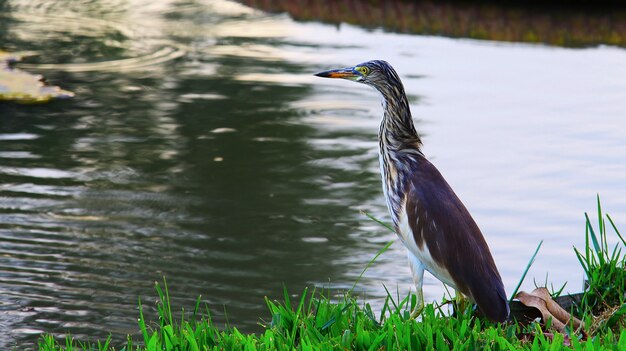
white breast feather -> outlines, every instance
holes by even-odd
[[[456,289],[453,279],[447,270],[436,263],[432,257],[425,241],[422,250],[418,247],[415,240],[410,226],[408,221],[408,217],[406,213],[405,203],[403,203],[401,207],[401,212],[399,216],[398,229],[399,230],[398,234],[401,240],[407,249],[421,261],[427,271],[428,271],[444,283],[449,286]]]

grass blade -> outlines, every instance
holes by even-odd
[[[395,229],[390,226],[389,224],[385,223],[378,219],[368,213],[364,211],[361,211],[361,214],[362,213],[372,220],[383,226],[388,229],[395,234],[396,233]]]
[[[587,228],[588,226],[590,236],[600,264],[604,266],[604,261],[603,252],[599,243],[596,235],[595,232],[592,227],[589,217],[587,213],[585,213],[586,222]]]
[[[534,262],[535,258],[539,251],[543,243],[543,240],[541,240],[532,256],[531,257],[521,277],[521,278],[513,292],[509,300],[509,303],[513,303],[512,302],[519,290],[529,270]]]
[[[391,301],[395,309],[395,312],[398,313],[399,313],[399,309],[400,310],[389,291],[383,283],[383,286],[387,294],[387,298]]]
[[[368,263],[355,281],[349,292],[350,293],[352,292],[362,277],[367,270],[378,258],[381,255],[388,250],[391,245],[396,241],[394,240],[387,242],[384,247],[380,250],[378,252]]]
[[[604,232],[603,219],[600,200],[599,194],[597,194],[597,204],[598,218],[599,228],[599,232],[602,233]]]
[[[625,246],[626,246],[626,240],[622,236],[616,226],[614,222],[611,217],[607,214],[607,219],[608,217],[609,221],[615,232]]]

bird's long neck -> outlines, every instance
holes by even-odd
[[[379,131],[379,137],[381,152],[384,147],[388,152],[405,151],[413,150],[421,153],[421,140],[415,129],[407,98],[400,82],[399,86],[386,87],[381,93],[383,99],[382,104],[384,112]]]
[[[400,83],[381,92],[383,99],[382,103],[384,112],[379,131],[380,163],[383,186],[383,190],[392,219],[397,230],[402,210],[402,204],[408,182],[412,173],[412,159],[423,156],[421,149],[421,141],[415,129],[406,95]]]

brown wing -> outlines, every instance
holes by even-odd
[[[446,268],[460,291],[472,299],[489,319],[501,322],[507,319],[509,311],[508,303],[502,281],[487,244],[479,228],[463,204],[436,168],[426,158],[420,157],[410,163],[413,174],[407,189],[406,209],[409,223],[417,244],[421,249],[425,244],[436,263]]]

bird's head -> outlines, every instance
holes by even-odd
[[[328,78],[341,78],[369,85],[382,92],[397,86],[402,87],[399,77],[391,65],[385,61],[381,60],[373,60],[371,61],[365,62],[352,67],[331,70],[322,72],[315,74],[316,76]]]

